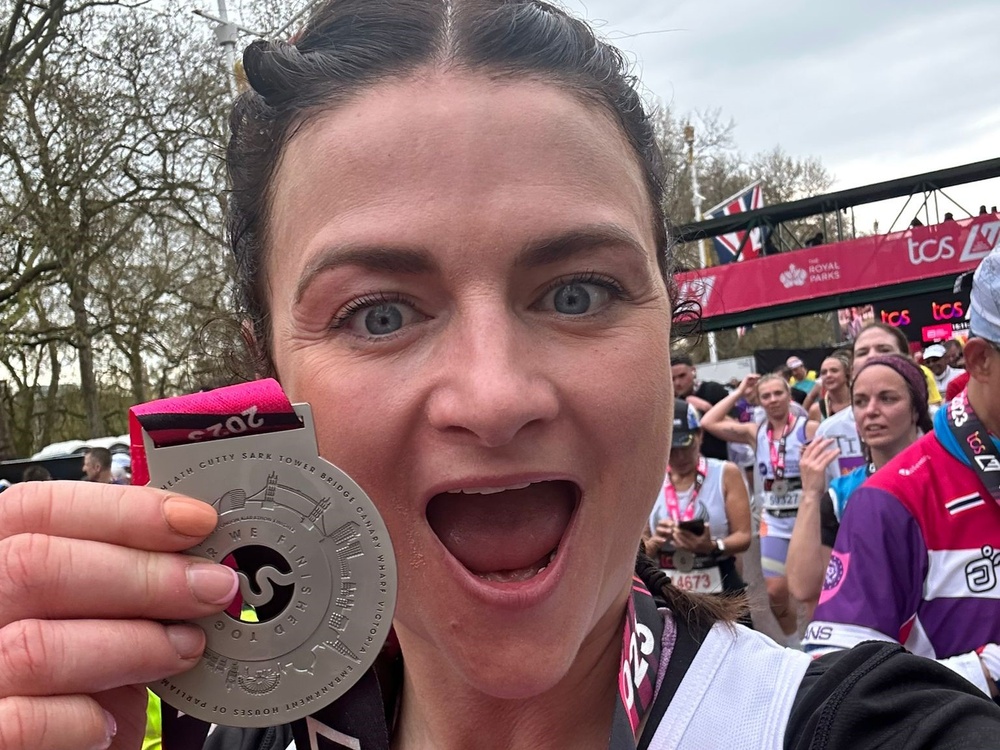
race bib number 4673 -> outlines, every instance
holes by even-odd
[[[670,575],[673,585],[682,590],[697,593],[718,593],[722,591],[722,577],[718,566],[684,573],[676,571],[670,571]]]

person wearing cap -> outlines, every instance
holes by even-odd
[[[700,452],[703,433],[697,411],[683,399],[676,399],[668,470],[663,485],[650,513],[649,522],[643,534],[643,544],[646,552],[670,577],[673,583],[682,589],[702,593],[742,592],[746,585],[737,570],[735,555],[748,549],[751,539],[751,513],[747,487],[735,463],[702,456]]]
[[[914,653],[941,661],[997,700],[1000,675],[1000,291],[1000,252],[994,251],[981,262],[974,276],[970,308],[970,337],[964,349],[969,382],[966,389],[933,416],[934,429],[899,454],[854,492],[842,518],[813,622],[808,628],[805,641],[811,653],[822,654],[872,640],[899,642]]]
[[[790,386],[799,390],[808,395],[817,381],[817,375],[816,371],[808,370],[803,360],[796,356],[791,356],[786,361],[786,365],[789,369],[791,374],[789,381]]]
[[[947,387],[951,381],[958,377],[961,373],[949,365],[951,360],[945,346],[940,344],[932,344],[924,349],[922,356],[922,362],[932,373],[940,393],[946,393]]]

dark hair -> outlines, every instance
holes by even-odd
[[[931,432],[933,428],[933,423],[929,413],[928,400],[928,386],[922,368],[909,357],[901,354],[888,354],[870,357],[865,363],[855,374],[855,381],[861,373],[873,366],[885,366],[890,368],[902,377],[907,386],[910,397],[912,410],[915,417],[916,425],[925,433]]]
[[[228,236],[235,258],[238,307],[249,329],[244,332],[259,374],[273,374],[265,272],[272,181],[286,143],[311,117],[342,105],[365,89],[392,78],[406,77],[429,65],[484,73],[494,78],[521,78],[552,82],[612,115],[635,154],[649,193],[659,264],[672,298],[677,297],[672,280],[664,212],[663,161],[652,124],[620,51],[596,38],[589,26],[554,6],[534,0],[326,0],[290,43],[256,41],[245,50],[242,63],[251,88],[237,99],[232,115],[227,159],[232,188],[228,209]]]
[[[687,593],[673,585],[669,577],[645,552],[640,544],[636,562],[636,573],[652,594],[663,598],[675,617],[682,617],[689,626],[710,626],[716,622],[732,623],[748,615],[748,603],[745,594],[736,593],[719,595]]]
[[[690,367],[695,367],[692,358],[686,354],[675,354],[671,353],[671,365],[684,365]]]
[[[664,165],[653,124],[619,50],[598,39],[587,24],[540,0],[326,0],[290,43],[257,41],[247,47],[242,60],[251,89],[238,97],[230,119],[231,135],[226,159],[231,183],[227,229],[235,263],[238,311],[246,318],[245,337],[258,375],[274,374],[264,268],[268,242],[271,187],[283,149],[294,134],[314,116],[344,104],[365,89],[392,78],[403,78],[431,65],[486,74],[493,78],[526,79],[553,83],[610,114],[634,152],[649,194],[658,264],[672,300],[677,301],[664,210]],[[696,599],[667,584],[668,601],[681,616],[712,620],[728,617],[734,607],[714,604],[715,600]],[[696,304],[675,306],[675,314],[691,327],[698,316]]]
[[[99,465],[102,470],[107,470],[111,468],[112,464],[112,457],[110,452],[107,448],[99,447],[93,447],[87,449],[84,455],[92,456],[94,460]]]
[[[910,354],[909,342],[903,332],[897,327],[881,322],[871,322],[862,329],[855,340],[855,347],[852,347],[852,356],[858,340],[867,330],[876,329],[884,331],[892,335],[898,344],[900,354],[907,356]]]
[[[25,468],[22,475],[22,482],[37,481],[48,481],[52,479],[50,472],[43,466],[38,464],[32,464]]]

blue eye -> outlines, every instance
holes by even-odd
[[[569,315],[580,315],[589,311],[592,303],[592,295],[585,284],[573,283],[558,288],[555,292],[553,300],[553,306],[557,312]]]
[[[367,333],[373,336],[381,336],[393,333],[400,329],[403,324],[403,315],[398,306],[387,304],[383,304],[368,309],[364,316],[364,323]]]
[[[345,328],[351,333],[362,338],[373,339],[390,337],[408,325],[425,319],[410,303],[398,295],[373,294],[364,296],[349,303],[336,316],[331,327],[335,329]]]
[[[605,307],[614,299],[621,299],[625,296],[618,285],[608,279],[589,277],[585,279],[577,279],[560,282],[549,290],[543,299],[543,307],[552,309],[559,315],[580,316],[596,312]]]

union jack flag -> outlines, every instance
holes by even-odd
[[[740,231],[714,237],[713,242],[720,264],[727,264],[732,262],[758,258],[763,252],[764,236],[762,228],[755,228],[750,231],[750,236],[743,245],[746,231]],[[723,202],[705,214],[705,219],[713,219],[762,208],[764,204],[760,181],[757,181]]]

